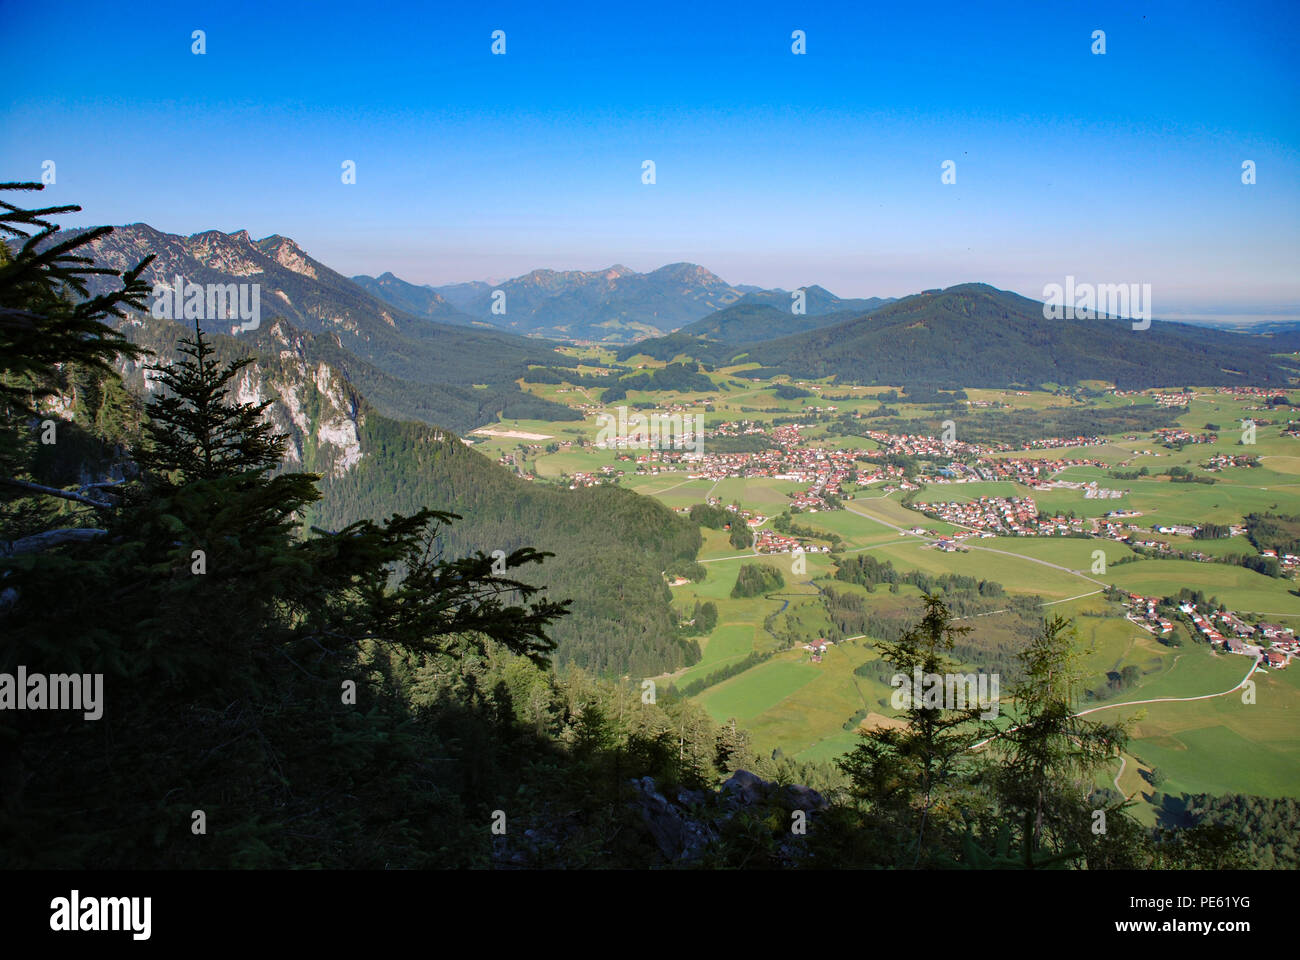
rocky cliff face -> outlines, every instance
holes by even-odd
[[[361,433],[366,417],[366,403],[347,378],[329,363],[313,358],[309,340],[284,320],[277,320],[266,330],[253,361],[242,370],[233,384],[233,399],[244,404],[271,401],[265,416],[277,431],[288,436],[284,460],[285,468],[341,477],[363,460]],[[176,354],[168,338],[178,336],[181,328],[165,321],[137,317],[132,326],[134,339],[167,358]],[[148,369],[149,361],[127,361],[119,363],[119,371],[128,383],[150,395],[160,388]],[[218,355],[223,361],[238,354],[236,341],[217,336]]]
[[[284,323],[276,323],[270,334],[285,345],[273,366],[257,360],[242,370],[236,395],[240,402],[260,403],[269,399],[273,401],[267,412],[277,430],[290,436],[285,455],[286,466],[334,477],[343,476],[362,459],[360,429],[364,423],[361,400],[347,380],[325,362],[309,362]]]
[[[717,790],[661,787],[650,776],[629,782],[618,833],[632,835],[619,837],[621,861],[644,856],[644,867],[708,867],[735,860],[738,850],[750,851],[756,861],[750,866],[789,867],[812,864],[808,838],[815,832],[817,817],[829,808],[828,800],[807,786],[772,784],[745,770],[738,770]],[[585,811],[554,812],[543,826],[524,825],[495,839],[494,862],[501,868],[580,866],[571,851],[591,845]]]
[[[152,292],[145,298],[145,313],[121,321],[140,328],[146,319],[176,318],[186,328],[196,319],[207,333],[237,334],[261,350],[264,330],[276,319],[287,320],[293,329],[313,337],[313,355],[344,373],[379,411],[398,419],[417,419],[462,431],[496,420],[498,413],[509,406],[519,418],[567,418],[572,411],[520,391],[516,381],[532,363],[559,364],[563,359],[543,343],[471,324],[471,319],[428,290],[424,313],[419,316],[386,302],[316,260],[289,238],[274,235],[255,241],[244,231],[229,233],[211,230],[189,236],[169,234],[141,223],[118,227],[86,246],[84,253],[111,270],[127,270],[149,256],[155,257],[141,277]],[[203,308],[193,310],[186,294],[173,293],[180,276],[188,289],[204,287]],[[94,295],[116,285],[115,277],[91,277],[88,291]],[[229,298],[239,298],[237,322]],[[79,231],[60,232],[60,240]]]

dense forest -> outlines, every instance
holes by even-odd
[[[1219,825],[1237,833],[1244,838],[1241,864],[1264,869],[1300,869],[1300,852],[1294,827],[1300,817],[1300,801],[1293,797],[1273,798],[1236,794],[1218,796],[1203,794],[1173,796],[1162,793],[1161,826],[1183,828]]]
[[[1174,424],[1177,418],[1169,409],[1153,404],[1140,404],[1119,408],[1054,407],[1043,410],[1002,411],[994,410],[971,410],[962,403],[931,417],[901,418],[896,410],[889,416],[872,416],[865,428],[896,433],[938,436],[942,433],[944,419],[954,420],[956,438],[963,443],[1008,443],[1013,445],[1047,437],[1099,436],[1120,433],[1143,433]],[[854,435],[864,428],[858,419],[847,413],[828,426],[829,432]]]
[[[974,597],[999,600],[1007,595],[1003,586],[995,581],[956,574],[931,575],[919,570],[898,571],[889,560],[879,561],[867,553],[861,553],[839,560],[835,575],[836,579],[857,584],[872,592],[880,584],[909,584],[918,588],[924,593],[942,594],[946,596],[964,594]]]
[[[554,554],[546,569],[547,594],[574,600],[568,616],[554,628],[557,665],[572,663],[602,674],[651,676],[696,662],[699,650],[679,639],[664,571],[677,563],[693,562],[700,546],[699,528],[655,500],[609,485],[570,491],[531,484],[497,467],[454,437],[421,425],[368,417],[361,437],[367,455],[345,475],[321,480],[322,500],[311,509],[311,522],[334,530],[361,518],[411,510],[432,502],[463,517],[441,534],[441,545],[450,555],[475,550],[507,552],[528,544]]]
[[[1252,513],[1245,518],[1248,539],[1257,550],[1274,550],[1280,555],[1288,553],[1294,554],[1300,551],[1300,517],[1267,513]]]
[[[785,586],[785,580],[780,570],[770,564],[746,563],[741,565],[736,582],[731,592],[731,598],[757,597],[781,589]]]
[[[662,362],[669,362],[680,356],[715,365],[724,365],[730,363],[743,354],[743,349],[730,344],[707,339],[678,331],[663,337],[652,338],[619,348],[616,356],[619,361],[624,362],[634,357],[643,355]]]
[[[627,393],[634,390],[649,391],[709,392],[717,388],[712,380],[700,371],[699,363],[679,362],[629,377],[625,377],[610,384],[602,395],[602,402],[606,404],[626,399]]]
[[[545,578],[552,594],[574,600],[570,615],[555,627],[557,663],[580,665],[601,674],[647,676],[682,667],[699,659],[695,643],[680,641],[662,572],[694,562],[700,540],[697,527],[653,500],[609,486],[570,491],[534,485],[498,468],[447,431],[418,422],[395,421],[379,414],[360,390],[350,389],[344,403],[355,410],[361,458],[353,468],[343,473],[306,431],[300,440],[300,467],[321,473],[320,500],[305,509],[305,523],[336,530],[361,519],[413,511],[433,502],[461,517],[439,536],[447,552],[513,550],[526,543],[555,554]],[[218,360],[254,359],[250,368],[270,390],[299,386],[304,378],[293,369],[297,358],[316,358],[313,339],[280,320],[268,326],[263,338],[247,342],[228,336],[204,334]],[[160,356],[174,356],[185,333],[181,325],[151,318],[127,328],[133,343]],[[308,385],[299,391],[308,423],[320,420],[318,391]],[[144,367],[128,361],[128,382],[144,390]],[[345,376],[355,369],[356,361],[337,368]],[[607,535],[610,528],[622,531],[618,538]],[[288,346],[294,357],[282,356]]]

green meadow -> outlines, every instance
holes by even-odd
[[[1164,775],[1163,792],[1251,792],[1274,796],[1300,794],[1300,668],[1255,674],[1257,703],[1243,704],[1240,692],[1216,697],[1239,683],[1251,666],[1250,658],[1214,653],[1179,623],[1171,646],[1124,618],[1122,608],[1100,596],[1106,583],[1147,595],[1172,595],[1185,587],[1203,591],[1241,612],[1300,619],[1300,597],[1290,593],[1295,583],[1224,564],[1139,559],[1124,543],[1086,538],[1028,537],[970,538],[961,552],[942,552],[906,531],[918,528],[943,536],[961,529],[926,517],[902,504],[903,492],[883,493],[880,483],[856,489],[842,510],[800,513],[794,522],[823,535],[836,534],[846,556],[864,550],[906,572],[953,573],[1000,582],[1010,594],[1038,596],[1044,613],[1072,617],[1085,688],[1102,690],[1108,676],[1136,666],[1139,680],[1123,692],[1080,704],[1095,719],[1132,721],[1134,736],[1121,773],[1118,761],[1097,778],[1149,802],[1156,792],[1143,776],[1154,766]],[[869,637],[833,645],[817,664],[801,644],[830,629],[817,584],[863,596],[874,611],[895,611],[920,600],[916,588],[904,584],[896,594],[832,580],[837,555],[807,554],[807,572],[795,576],[790,555],[757,557],[731,546],[727,532],[701,529],[704,581],[672,587],[674,607],[685,617],[697,599],[715,602],[718,626],[698,639],[703,658],[668,678],[680,688],[758,652],[773,656],[694,695],[715,720],[743,725],[758,750],[826,763],[852,749],[861,729],[894,722],[888,685],[853,671],[877,656]],[[1257,427],[1254,444],[1241,444],[1243,418],[1285,420],[1285,415],[1254,409],[1258,401],[1197,390],[1177,422],[1192,434],[1218,427],[1218,442],[1170,448],[1148,434],[1116,435],[1100,446],[1000,453],[997,457],[1069,457],[1101,461],[1105,466],[1068,467],[1055,478],[1125,491],[1119,499],[1089,500],[1077,489],[1036,490],[1008,481],[931,485],[914,495],[919,503],[1010,496],[1032,497],[1042,511],[1097,518],[1113,510],[1137,510],[1136,524],[1240,523],[1250,512],[1300,513],[1300,441],[1280,436],[1281,422]],[[637,464],[588,446],[597,436],[597,417],[576,412],[573,422],[503,421],[493,429],[544,435],[545,439],[474,436],[477,449],[489,456],[511,455],[546,482],[611,465],[624,471],[620,485],[681,511],[712,496],[773,517],[806,485],[764,478],[690,480],[686,469],[636,475]],[[811,408],[835,406],[834,414],[877,411],[884,388],[799,381],[814,396],[782,401],[768,383],[749,380],[752,364],[741,363],[710,373],[716,389],[702,393],[632,393],[624,403],[687,404],[712,423],[745,418],[762,423],[807,413],[805,441],[814,446],[873,452],[879,444],[863,436],[830,433]],[[1120,409],[1134,400],[1110,395],[1087,401],[1043,391],[967,390],[969,400],[1012,412],[1081,407]],[[787,585],[774,596],[732,600],[730,593],[742,563],[766,563],[781,569]],[[1145,536],[1213,556],[1256,553],[1246,537],[1206,540],[1150,533]],[[603,389],[522,383],[523,388],[560,403],[596,403]],[[1259,456],[1261,466],[1208,472],[1203,465],[1215,454]],[[1005,637],[1007,614],[969,619],[976,636]],[[564,348],[592,370],[614,361],[612,350]],[[1180,466],[1215,483],[1172,483],[1164,472]],[[932,407],[891,400],[903,417],[934,418]],[[634,356],[625,365],[649,370],[664,363]],[[1145,801],[1135,809],[1140,820],[1154,822],[1155,808]],[[1108,473],[1144,468],[1149,476],[1119,480]],[[772,630],[802,638],[791,647]],[[545,448],[568,440],[575,445],[553,453]]]

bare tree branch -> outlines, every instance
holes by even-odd
[[[0,556],[13,556],[26,553],[39,552],[64,543],[75,542],[87,542],[106,534],[106,530],[93,528],[61,528],[47,531],[9,542],[0,541]]]
[[[63,490],[29,482],[10,478],[0,478],[0,484],[14,487],[45,495],[58,497],[87,505],[101,510],[111,510],[116,508],[116,504],[106,501],[96,500],[75,492]]]

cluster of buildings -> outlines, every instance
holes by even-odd
[[[1194,434],[1180,427],[1163,428],[1153,431],[1152,438],[1168,444],[1204,444],[1217,442],[1219,436],[1215,433]]]
[[[1200,466],[1208,472],[1216,472],[1226,468],[1241,467],[1245,468],[1258,467],[1260,463],[1257,456],[1217,454]]]
[[[733,422],[729,421],[720,424],[706,435],[708,436],[723,437],[732,437],[762,434],[766,433],[766,428],[762,425],[753,421],[743,420]]]
[[[1187,408],[1194,394],[1179,392],[1170,392],[1150,389],[1144,390],[1116,390],[1108,391],[1113,395],[1119,397],[1139,397],[1152,400],[1159,406],[1169,408]]]
[[[1100,460],[1077,458],[1010,458],[981,460],[974,468],[982,480],[1010,480],[1032,487],[1040,487],[1049,485],[1054,474],[1071,467],[1089,467],[1106,468],[1105,464]]]
[[[1179,608],[1192,619],[1196,629],[1209,642],[1227,652],[1257,657],[1274,669],[1286,668],[1294,656],[1300,655],[1300,645],[1292,628],[1266,622],[1251,625],[1231,611],[1218,611],[1207,617],[1202,616],[1191,603],[1182,603]]]
[[[791,481],[809,485],[806,490],[792,495],[792,505],[805,510],[827,509],[829,505],[826,497],[843,497],[843,485],[856,471],[856,451],[823,449],[804,445],[798,425],[784,425],[771,431],[770,436],[776,446],[762,451],[741,453],[706,453],[694,460],[688,477],[692,479],[763,478]],[[742,425],[728,425],[745,433],[762,433],[766,431]],[[743,435],[737,433],[715,435]]]
[[[1140,594],[1130,593],[1127,599],[1121,602],[1128,610],[1126,618],[1140,627],[1155,635],[1164,635],[1173,631],[1174,626],[1173,622],[1166,618],[1158,615],[1157,609],[1159,598],[1144,597]]]
[[[624,471],[609,465],[604,465],[597,473],[583,472],[578,472],[572,475],[567,489],[576,489],[617,483],[620,478],[624,476]]]
[[[1005,532],[1017,535],[1028,535],[1038,526],[1038,509],[1032,498],[1021,498],[981,497],[975,500],[926,503],[914,503],[912,507],[927,515],[946,522],[982,531]]]
[[[1103,445],[1109,442],[1105,438],[1098,436],[1075,436],[1029,440],[1021,444],[1019,449],[1053,449],[1071,447],[1082,447]]]
[[[882,451],[888,454],[927,457],[945,457],[978,456],[986,449],[978,445],[956,442],[946,442],[933,436],[917,435],[897,435],[882,431],[866,430],[862,434],[878,443]],[[1005,446],[996,449],[1011,449]]]
[[[829,545],[807,544],[797,538],[780,534],[770,529],[757,530],[755,545],[756,552],[766,554],[794,553],[796,549],[801,549],[806,553],[825,553],[830,551]]]
[[[869,430],[862,434],[877,442],[884,453],[923,457],[979,457],[983,454],[1021,450],[1056,449],[1102,445],[1108,442],[1104,437],[1095,436],[1051,437],[1024,441],[1017,445],[1002,443],[980,444],[956,442],[946,442],[940,438],[922,435],[901,435]],[[999,461],[982,461],[981,465],[989,466]],[[1077,461],[1094,465],[1097,461]],[[1063,466],[1073,464],[1069,461],[1062,461]]]
[[[1289,573],[1294,572],[1300,563],[1300,558],[1296,555],[1288,553],[1280,553],[1273,549],[1264,549],[1259,552],[1262,557],[1277,559],[1283,571]]]
[[[1285,394],[1284,390],[1277,388],[1265,388],[1250,386],[1232,386],[1226,385],[1215,388],[1215,392],[1220,395],[1267,398],[1281,394]]]
[[[1232,611],[1221,610],[1204,617],[1191,602],[1183,602],[1178,609],[1192,620],[1193,628],[1212,645],[1226,652],[1246,655],[1258,658],[1274,669],[1286,668],[1294,656],[1300,655],[1300,644],[1291,628],[1272,623],[1251,624]],[[1161,600],[1130,592],[1122,602],[1127,609],[1126,619],[1157,637],[1173,632],[1174,622],[1156,612]]]

